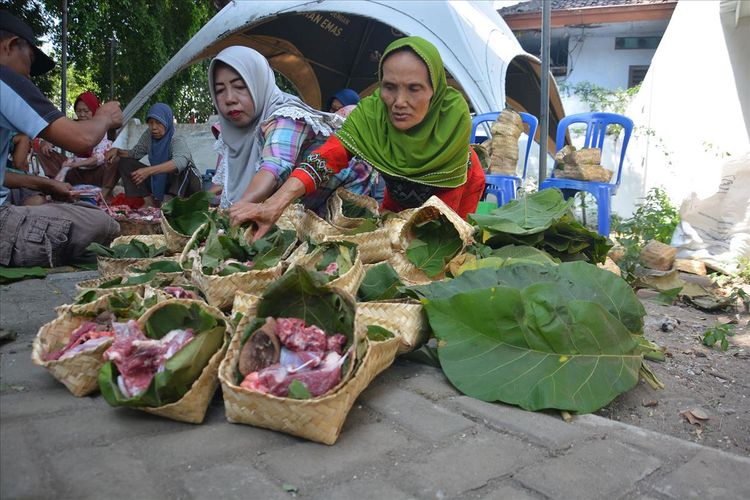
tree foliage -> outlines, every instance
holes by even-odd
[[[214,14],[216,8],[211,0],[101,0],[95,3],[83,0],[68,0],[68,62],[77,72],[87,76],[72,80],[85,82],[105,100],[110,98],[110,78],[112,81],[113,97],[125,105]],[[144,116],[149,103],[164,102],[172,106],[178,121],[187,121],[194,112],[200,120],[207,118],[213,111],[207,86],[207,62],[194,65],[180,72],[163,85],[139,113]],[[29,0],[23,3],[12,0],[0,0],[0,7],[6,8],[28,22],[38,37],[50,39],[58,65],[61,45],[60,21],[62,17],[61,0]],[[50,97],[59,87],[59,67],[56,81],[54,75],[36,82]],[[115,40],[113,79],[110,75],[111,40]]]

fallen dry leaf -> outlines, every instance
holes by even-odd
[[[707,413],[703,409],[699,408],[695,408],[690,410],[686,410],[680,413],[690,424],[695,425],[702,426],[705,420],[707,420],[710,418]]]
[[[658,401],[656,400],[650,400],[646,401],[643,401],[642,406],[647,407],[654,407],[658,405]]]

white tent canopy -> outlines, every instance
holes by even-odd
[[[476,112],[499,111],[507,104],[539,116],[539,59],[524,52],[511,31],[489,2],[477,1],[429,1],[279,0],[274,2],[238,1],[230,3],[204,26],[152,79],[124,109],[125,119],[131,118],[165,82],[179,71],[199,61],[213,56],[226,46],[237,44],[250,46],[264,54],[275,69],[286,76],[296,86],[304,100],[319,108],[327,97],[340,88],[349,86],[364,95],[372,91],[376,80],[378,56],[389,42],[403,35],[419,35],[435,44],[454,83],[464,92]],[[563,111],[554,80],[550,76],[552,109],[549,128],[553,133]]]

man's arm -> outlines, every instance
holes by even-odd
[[[110,128],[116,128],[122,125],[122,112],[118,102],[106,102],[97,110],[97,114],[90,120],[82,121],[74,121],[62,116],[54,121],[40,133],[41,137],[50,142],[78,154],[85,154],[98,144]]]
[[[42,192],[51,195],[56,199],[68,201],[72,200],[71,189],[71,185],[44,177],[33,175],[20,174],[6,170],[5,175],[4,185],[9,188],[25,188]]]

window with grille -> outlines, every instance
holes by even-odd
[[[629,66],[628,84],[628,88],[634,87],[642,82],[645,77],[649,67],[648,65],[635,65],[633,66]]]

